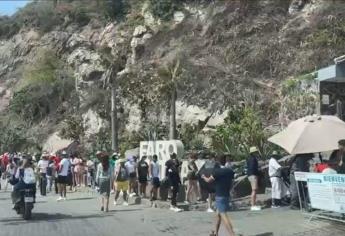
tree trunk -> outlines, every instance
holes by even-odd
[[[117,108],[116,93],[116,89],[114,85],[112,85],[111,90],[111,118],[112,144],[112,151],[118,152],[119,145],[118,142],[118,125]]]
[[[176,89],[175,87],[173,91],[172,91],[170,103],[170,116],[169,133],[169,139],[172,140],[176,139],[176,100],[177,98]]]

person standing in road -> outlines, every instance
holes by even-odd
[[[74,175],[75,183],[76,187],[81,187],[82,181],[83,170],[82,167],[82,159],[77,156],[73,159],[74,171]]]
[[[12,176],[14,176],[15,173],[17,168],[16,167],[15,163],[10,160],[10,161],[7,165],[6,170],[4,174],[6,179],[5,178],[5,182],[4,191],[6,192],[8,187],[8,183],[9,183]]]
[[[45,152],[44,152],[41,159],[38,163],[37,166],[40,176],[40,192],[41,196],[46,196],[47,178],[47,169],[49,165],[49,161],[48,160],[49,154]]]
[[[152,160],[150,164],[150,174],[152,187],[150,193],[151,202],[157,200],[158,190],[160,186],[160,168],[157,155],[153,155]]]
[[[109,157],[108,155],[103,153],[100,158],[100,162],[102,162],[98,165],[97,170],[96,178],[99,188],[99,193],[101,194],[102,198],[101,202],[102,206],[101,207],[101,211],[109,212],[109,202],[111,183],[111,169],[109,163]]]
[[[337,169],[338,169],[338,173],[341,174],[345,174],[345,140],[339,140],[338,143],[339,151],[336,153],[338,153],[337,156],[339,165]]]
[[[298,181],[298,183],[295,178],[295,172],[309,172],[310,168],[310,164],[309,161],[314,158],[314,154],[310,153],[305,153],[307,154],[298,154],[295,156],[290,164],[290,189],[291,197],[290,208],[293,210],[299,210],[302,205],[306,206],[307,202],[307,198],[304,198],[305,194],[302,194],[299,196],[298,192],[302,193],[307,191],[306,184],[302,182]]]
[[[56,155],[55,154],[52,158],[52,159],[54,163],[54,173],[53,178],[54,176],[55,193],[58,194],[59,194],[58,183],[58,176],[59,164],[61,160],[60,156]]]
[[[219,165],[216,161],[215,155],[214,154],[210,154],[204,164],[200,169],[199,174],[199,176],[205,175],[206,177],[210,177],[214,170],[219,167]],[[214,198],[215,192],[215,188],[214,183],[210,182],[210,183],[205,182],[201,177],[200,181],[200,185],[201,189],[206,190],[208,194],[207,203],[208,201],[208,207],[207,212],[209,213],[213,213],[214,211],[212,208],[212,203]]]
[[[256,200],[258,188],[259,174],[259,168],[258,159],[260,155],[258,149],[255,147],[251,147],[250,150],[250,154],[248,159],[247,160],[247,175],[252,188],[251,199],[251,210],[253,211],[257,211],[261,210],[261,207],[256,205]]]
[[[135,161],[135,157],[130,157],[126,163],[125,162],[125,167],[127,171],[129,174],[129,194],[131,197],[136,195],[137,193],[137,175],[136,170],[137,166]]]
[[[116,165],[115,176],[115,180],[116,184],[115,188],[116,190],[114,204],[116,206],[121,190],[123,194],[123,196],[124,201],[123,205],[128,206],[128,193],[127,193],[129,186],[129,174],[127,168],[125,167],[126,159],[120,159],[118,162],[120,163]]]
[[[48,161],[48,165],[46,173],[47,181],[47,191],[49,194],[52,190],[52,187],[54,182],[55,176],[55,165],[53,160],[53,156],[50,156]]]
[[[288,194],[287,189],[284,184],[282,177],[282,167],[278,162],[277,160],[279,156],[278,155],[276,151],[274,151],[269,161],[269,175],[272,187],[272,208],[278,208],[282,205],[281,200]]]
[[[218,160],[222,167],[215,168],[214,172],[209,178],[202,174],[202,178],[209,183],[214,182],[216,191],[215,196],[215,203],[217,211],[217,219],[216,224],[215,235],[218,235],[219,229],[222,222],[225,227],[229,236],[235,236],[235,235],[231,221],[227,213],[230,211],[230,204],[229,206],[230,198],[230,191],[232,184],[234,176],[234,172],[229,168],[224,168],[226,163],[226,159],[224,155],[221,155]]]
[[[117,154],[118,153],[114,152],[111,157],[109,161],[110,163],[110,167],[112,171],[111,170],[112,175],[111,180],[111,193],[113,194],[115,191],[115,178],[114,180],[115,167],[117,159]]]
[[[169,158],[172,158],[165,163],[166,169],[166,177],[168,178],[171,188],[172,192],[171,205],[170,210],[177,212],[183,211],[177,207],[177,196],[181,182],[180,176],[179,173],[180,164],[177,158],[177,157],[176,153],[172,153]]]
[[[70,167],[68,171],[68,184],[70,187],[70,191],[74,191],[76,187],[75,177],[74,172],[74,157],[75,159],[74,155],[70,154],[69,157]]]
[[[61,157],[62,155],[62,160],[60,161],[59,166],[57,170],[58,174],[58,187],[60,195],[60,196],[57,201],[66,200],[67,185],[69,181],[68,178],[68,174],[70,173],[71,165],[70,161],[66,152],[64,151],[63,150]]]
[[[145,198],[146,198],[146,190],[149,173],[149,166],[146,160],[147,158],[146,156],[142,156],[141,160],[138,162],[137,173],[139,185],[139,191],[140,197]]]
[[[194,194],[199,200],[199,196],[198,180],[197,174],[198,172],[198,168],[195,162],[197,160],[197,156],[196,154],[192,154],[190,157],[187,168],[188,168],[188,175],[187,173],[188,184],[187,188],[186,199],[185,203],[190,204],[192,195]]]
[[[87,178],[87,184],[89,188],[90,186],[93,190],[95,186],[95,163],[90,159],[89,159],[86,164],[87,168],[87,173],[88,171]]]

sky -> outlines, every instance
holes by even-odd
[[[0,15],[11,15],[15,13],[18,9],[26,5],[31,0],[0,0]]]

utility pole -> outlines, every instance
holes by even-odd
[[[112,151],[118,152],[119,151],[118,132],[118,126],[117,107],[116,88],[115,78],[111,78],[111,129]],[[113,71],[112,69],[110,75],[112,77],[114,76]]]

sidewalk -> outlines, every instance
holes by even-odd
[[[208,206],[206,202],[190,204],[187,204],[179,202],[177,206],[185,211],[206,211]],[[238,210],[249,209],[250,207],[250,196],[249,196],[241,198],[235,199],[232,202],[232,206],[234,210]],[[270,194],[259,194],[257,197],[257,204],[265,208],[269,207],[270,205],[271,198]],[[157,208],[164,209],[168,209],[170,206],[170,201],[162,201],[158,200],[154,202],[154,207]],[[148,199],[141,199],[140,202],[143,205],[147,206],[151,206],[152,204],[150,200]]]

